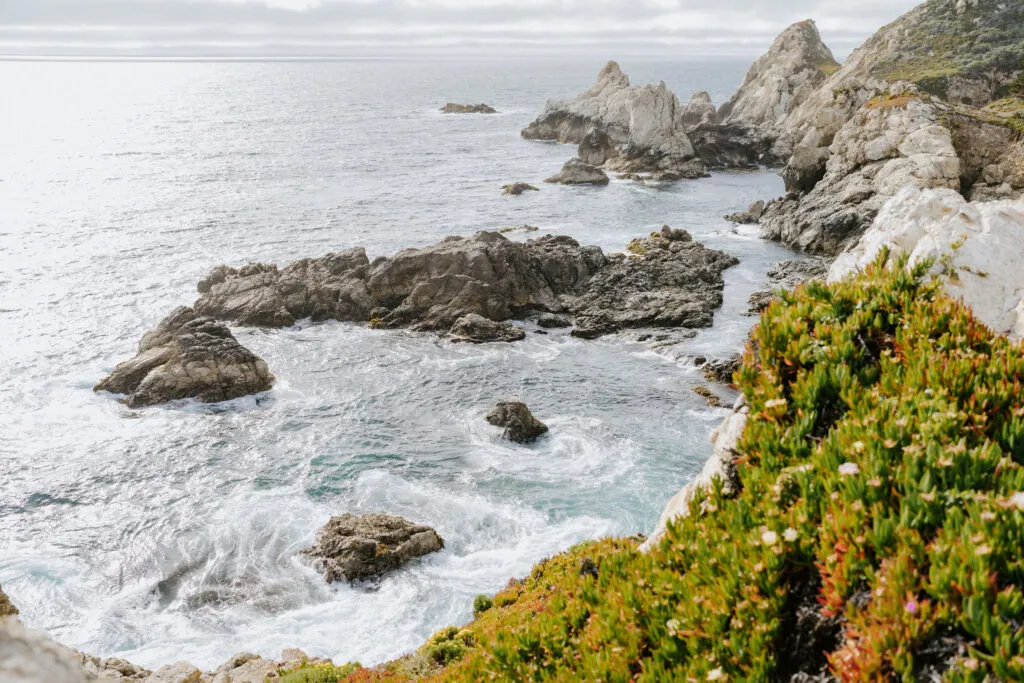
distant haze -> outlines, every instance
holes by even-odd
[[[915,0],[790,0],[785,2],[758,0],[273,0],[262,2],[239,0],[0,0],[0,56],[33,55],[190,56],[343,56],[351,54],[399,54],[411,52],[540,53],[568,50],[613,54],[650,53],[757,55],[788,25],[808,17],[816,20],[827,43],[840,59],[880,27],[919,3]]]

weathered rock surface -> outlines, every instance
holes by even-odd
[[[733,385],[733,374],[739,369],[742,364],[742,355],[736,354],[730,357],[721,359],[716,359],[705,362],[700,368],[703,375],[707,381],[725,385]]]
[[[737,259],[722,252],[708,249],[698,243],[684,230],[674,230],[667,226],[648,238],[633,241],[628,248],[633,255],[610,258],[608,264],[594,275],[580,295],[567,303],[567,308],[575,316],[576,326],[571,334],[581,338],[594,338],[624,329],[666,327],[700,328],[711,326],[713,309],[721,305],[724,285],[721,272],[738,263]]]
[[[137,357],[118,365],[112,374],[97,385],[94,390],[126,395],[125,403],[132,407],[144,407],[177,399],[194,398],[202,402],[220,402],[271,389],[274,379],[264,361],[239,344],[227,327],[186,307],[179,307],[141,339]]]
[[[539,191],[539,188],[526,183],[516,182],[515,183],[509,184],[502,187],[502,195],[518,196],[527,191]]]
[[[490,424],[504,429],[503,436],[506,439],[515,443],[523,444],[532,442],[549,431],[547,426],[535,418],[525,403],[518,401],[502,401],[489,411],[484,419]]]
[[[538,317],[537,323],[540,328],[551,329],[566,328],[572,326],[572,321],[568,316],[551,313],[544,313]]]
[[[805,259],[781,261],[767,272],[768,282],[766,287],[754,292],[749,299],[750,307],[746,315],[759,315],[773,301],[778,298],[777,291],[782,290],[791,290],[800,284],[813,279],[824,279],[828,270],[828,262],[820,259],[809,258]]]
[[[602,129],[591,126],[579,143],[577,156],[583,163],[593,166],[600,166],[618,153],[615,144],[609,134]]]
[[[493,321],[476,314],[469,314],[457,320],[450,331],[453,341],[460,342],[482,343],[501,342],[512,342],[519,341],[525,338],[525,331],[521,328],[506,322]]]
[[[762,234],[808,252],[835,255],[852,246],[871,223],[887,199],[906,186],[960,188],[960,163],[950,130],[944,122],[945,107],[908,89],[907,93],[874,100],[856,113],[852,119],[838,131],[832,143],[824,177],[805,195],[791,195],[769,204],[761,220]]]
[[[7,683],[87,683],[86,675],[72,651],[58,644],[43,634],[28,630],[14,617],[0,617],[0,681]]]
[[[19,612],[17,608],[13,604],[0,586],[0,619],[10,616],[16,616]]]
[[[374,327],[448,331],[458,319],[472,313],[497,322],[526,315],[531,311],[573,314],[577,322],[576,335],[594,337],[631,327],[705,327],[711,324],[713,310],[721,304],[722,271],[738,262],[734,258],[693,242],[683,231],[669,231],[639,242],[644,253],[638,258],[606,257],[598,247],[583,247],[570,237],[546,235],[523,243],[510,241],[498,233],[481,232],[470,238],[452,237],[430,247],[406,250],[369,264],[363,249],[296,262],[284,268],[259,264],[237,269],[221,267],[201,283],[197,311],[244,325],[282,326],[308,316],[315,320],[370,321]]]
[[[688,130],[704,124],[713,124],[717,122],[717,110],[712,101],[710,94],[706,91],[700,91],[693,94],[690,101],[685,107],[683,111],[682,118],[684,125]]]
[[[757,224],[762,216],[766,205],[764,201],[758,200],[750,205],[746,211],[725,215],[726,220],[740,224]]]
[[[448,103],[440,109],[440,112],[448,114],[495,114],[499,112],[488,104],[475,104],[471,105],[454,103]]]
[[[153,672],[122,659],[116,658],[102,658],[90,656],[76,651],[75,655],[83,670],[88,680],[138,681],[149,682]]]
[[[371,514],[361,515],[345,514],[331,519],[317,532],[315,544],[301,552],[314,558],[323,571],[327,583],[343,579],[349,581],[374,578],[396,569],[414,559],[443,549],[444,543],[436,531],[426,526],[414,524],[398,516],[383,514]]]
[[[683,119],[684,110],[676,97],[663,83],[633,87],[616,62],[609,62],[599,74],[597,85],[571,100],[549,102],[541,115],[522,132],[522,137],[535,140],[549,140],[582,145],[581,156],[593,160],[603,156],[606,170],[629,174],[646,174],[655,179],[672,180],[701,177],[706,174],[703,164],[696,156],[685,130]]]
[[[545,180],[546,183],[557,183],[567,185],[580,185],[584,184],[605,185],[609,184],[609,177],[604,171],[597,167],[586,163],[577,157],[565,163],[559,173]]]
[[[908,187],[887,203],[856,248],[839,256],[828,271],[829,281],[837,280],[870,263],[882,247],[888,247],[895,252],[909,252],[912,263],[929,258],[937,260],[934,268],[938,271],[947,266],[953,269],[955,277],[947,279],[944,286],[951,296],[962,299],[973,311],[976,317],[996,331],[1018,337],[1024,337],[1024,245],[1024,201],[1006,201],[970,203],[951,190],[920,190]]]
[[[697,395],[704,399],[708,406],[712,408],[719,408],[723,405],[722,401],[712,390],[705,386],[696,386],[693,390]]]
[[[656,547],[662,540],[667,530],[667,525],[670,520],[686,517],[690,515],[690,504],[698,492],[711,486],[714,479],[721,479],[723,486],[723,492],[731,496],[739,492],[740,483],[735,463],[739,457],[738,444],[745,427],[749,410],[742,396],[737,402],[733,413],[711,434],[710,439],[714,447],[713,453],[701,472],[674,497],[668,503],[661,514],[655,530],[640,547],[641,552],[648,552]]]

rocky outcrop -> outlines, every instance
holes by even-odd
[[[0,619],[10,616],[15,616],[20,613],[0,587]]]
[[[725,385],[732,385],[735,372],[742,366],[742,358],[738,353],[727,358],[711,360],[704,363],[700,368],[702,374],[707,381]]]
[[[759,315],[773,301],[777,299],[779,290],[791,290],[800,284],[813,279],[824,279],[828,270],[828,262],[820,259],[809,258],[805,259],[781,261],[767,272],[768,281],[767,286],[751,294],[749,298],[750,307],[746,314],[752,316]]]
[[[161,679],[155,677],[154,672],[119,658],[102,658],[90,656],[80,652],[74,653],[88,680],[139,681],[146,683],[152,683]],[[198,670],[188,665],[190,674],[194,677],[193,669]],[[169,676],[161,676],[166,680]]]
[[[506,322],[493,321],[476,314],[469,314],[457,320],[450,330],[452,341],[476,343],[511,342],[519,341],[525,338],[525,331],[521,328]]]
[[[696,478],[681,489],[678,494],[671,499],[664,509],[654,531],[640,547],[641,552],[648,552],[658,546],[666,532],[669,521],[689,516],[691,503],[698,493],[710,487],[715,479],[721,479],[725,495],[734,495],[738,493],[740,485],[735,463],[740,456],[738,445],[747,421],[749,410],[742,395],[737,401],[732,414],[711,434],[710,439],[714,447],[712,455]]]
[[[573,336],[584,338],[594,338],[624,329],[677,327],[688,328],[701,328],[711,326],[713,310],[722,304],[722,271],[738,263],[737,259],[722,252],[708,249],[698,243],[684,230],[674,230],[666,226],[661,231],[643,239],[634,240],[629,246],[630,256],[615,256],[590,279],[585,290],[566,305],[577,321]]]
[[[340,579],[351,581],[374,578],[396,569],[414,559],[443,549],[444,543],[440,536],[430,527],[414,524],[398,516],[383,514],[371,514],[361,515],[346,514],[331,518],[317,533],[315,544],[301,552],[314,558],[329,584]]]
[[[72,651],[60,645],[42,634],[27,629],[14,617],[0,618],[0,681],[7,683],[87,683],[86,675]]]
[[[430,247],[406,250],[370,264],[362,249],[296,262],[282,269],[261,263],[239,269],[220,267],[199,285],[203,294],[194,306],[202,313],[244,325],[285,326],[305,317],[365,322],[379,328],[409,327],[419,330],[447,331],[463,316],[475,314],[496,322],[526,315],[531,311],[574,314],[578,325],[576,335],[594,337],[631,327],[705,327],[711,324],[713,310],[721,304],[722,271],[738,262],[734,258],[693,242],[683,231],[667,231],[637,243],[638,258],[606,257],[598,247],[583,247],[570,237],[546,235],[523,243],[510,241],[498,233],[481,232],[470,238],[452,237]]]
[[[193,398],[203,402],[219,402],[270,390],[274,380],[265,362],[240,344],[225,325],[196,313],[193,308],[179,307],[142,338],[136,357],[117,366],[112,374],[97,385],[94,390],[126,395],[125,402],[129,407],[143,407],[178,399]]]
[[[925,188],[937,187],[960,188],[960,163],[950,130],[944,118],[948,110],[945,106],[917,93],[911,86],[872,100],[838,131],[830,147],[825,174],[806,195],[793,194],[769,204],[761,220],[763,237],[779,240],[808,252],[835,255],[852,246],[871,223],[887,199],[906,186]]]
[[[617,149],[609,134],[602,129],[592,126],[588,130],[579,144],[577,154],[578,159],[584,163],[593,166],[600,166],[617,154]]]
[[[538,326],[545,329],[552,329],[567,328],[572,326],[572,321],[568,316],[551,313],[544,313],[539,316],[537,320]]]
[[[738,224],[757,224],[760,220],[764,212],[765,206],[765,201],[759,200],[750,205],[746,211],[726,215],[725,219]]]
[[[577,157],[565,163],[559,173],[545,180],[546,183],[555,183],[567,185],[581,185],[585,184],[598,185],[609,185],[609,176],[598,167],[587,164]]]
[[[902,191],[887,203],[855,249],[838,257],[829,270],[829,281],[835,281],[865,266],[873,260],[881,248],[887,247],[894,252],[909,252],[912,264],[924,259],[933,259],[935,272],[944,271],[951,274],[943,283],[949,296],[962,299],[973,311],[976,317],[997,332],[1024,338],[1024,231],[1024,201],[1006,201],[970,203],[957,193],[949,190],[921,190],[909,188]]]
[[[518,196],[527,191],[539,191],[539,188],[526,183],[516,182],[511,184],[506,185],[501,188],[503,190],[502,194],[510,196]]]
[[[693,94],[690,101],[685,107],[683,111],[682,118],[683,123],[687,130],[703,125],[716,123],[718,117],[716,108],[712,101],[710,94],[706,91],[700,91]]]
[[[503,438],[515,443],[524,444],[532,442],[549,431],[547,426],[535,418],[525,403],[518,401],[502,401],[489,411],[485,418],[488,423],[503,429]]]
[[[439,110],[446,114],[495,114],[500,113],[488,104],[479,104],[471,105],[452,103],[448,103]]]
[[[616,62],[609,62],[599,74],[597,85],[571,100],[549,102],[543,113],[522,132],[522,137],[533,140],[548,140],[583,145],[581,156],[592,160],[603,156],[606,170],[629,174],[638,174],[664,180],[701,177],[706,174],[703,164],[696,156],[685,130],[682,107],[676,97],[663,83],[633,87]]]

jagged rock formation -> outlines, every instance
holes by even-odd
[[[131,407],[143,407],[177,399],[194,398],[202,402],[219,402],[269,390],[274,380],[265,362],[240,344],[226,326],[196,313],[194,309],[181,306],[160,322],[156,328],[145,335],[140,342],[137,357],[118,365],[112,374],[97,385],[94,390],[126,395],[125,403]]]
[[[548,427],[543,423],[535,418],[525,403],[518,401],[502,401],[489,411],[485,418],[488,423],[504,429],[502,437],[514,443],[523,444],[532,442],[549,431]]]
[[[526,336],[524,330],[507,322],[492,321],[477,314],[469,314],[457,320],[450,331],[453,341],[460,342],[481,343],[504,342],[513,342],[522,340]]]
[[[575,316],[576,326],[571,334],[581,338],[594,338],[623,329],[676,327],[693,328],[709,327],[712,322],[712,311],[721,305],[724,283],[720,274],[726,269],[737,264],[738,260],[722,252],[708,249],[698,243],[684,230],[674,230],[665,225],[662,231],[631,242],[628,248],[632,257],[610,257],[608,264],[592,277],[583,293],[568,303],[568,310]]]
[[[963,300],[973,311],[976,317],[999,333],[1024,338],[1024,231],[1024,201],[1006,201],[969,203],[959,194],[950,190],[920,190],[907,187],[887,203],[855,249],[839,256],[828,271],[829,281],[835,281],[869,264],[883,246],[897,252],[909,252],[912,262],[933,258],[935,271],[945,270],[953,273],[943,283],[949,295]]]
[[[13,604],[0,586],[0,619],[10,616],[15,616],[19,614],[18,609]]]
[[[471,105],[452,103],[448,103],[439,110],[446,114],[470,114],[474,113],[483,114],[495,114],[499,112],[488,104],[479,104]]]
[[[930,0],[878,32],[850,56],[846,63],[787,118],[776,145],[777,150],[793,149],[783,174],[790,194],[785,202],[770,207],[766,235],[810,251],[834,254],[853,243],[871,222],[881,205],[898,189],[907,184],[923,188],[950,187],[970,196],[1013,197],[1024,184],[1014,188],[1012,141],[1022,129],[1012,116],[1024,110],[1024,103],[1011,97],[989,105],[991,100],[1008,95],[1024,65],[1024,6],[992,0]],[[930,118],[948,132],[931,136],[951,139],[936,155],[945,157],[951,147],[961,172],[952,174],[945,160],[938,169],[922,169],[913,157],[917,152],[891,151],[892,144],[913,144],[913,139],[897,140],[913,133],[904,117],[896,116],[892,131],[883,130],[887,120],[878,121],[872,111],[905,108],[920,111],[927,104],[933,108]],[[881,179],[870,177],[877,173],[880,156],[869,151],[864,161],[870,168],[855,168],[858,177],[845,181],[840,175],[850,167],[849,140],[874,135],[874,144],[886,147],[889,158],[906,160],[884,166]],[[860,133],[854,129],[866,125],[873,130]],[[920,102],[909,107],[904,96]]]
[[[581,185],[585,184],[598,185],[607,185],[609,181],[608,175],[602,170],[585,162],[578,158],[574,158],[565,163],[559,173],[547,179],[543,182],[570,185]]]
[[[706,124],[716,124],[718,116],[717,110],[712,101],[710,94],[706,91],[700,91],[693,94],[690,101],[685,107],[683,111],[682,120],[688,131],[693,128]]]
[[[656,547],[664,536],[669,521],[688,516],[690,504],[697,492],[710,487],[715,479],[721,479],[724,491],[728,496],[738,493],[740,484],[735,462],[740,455],[738,451],[738,444],[746,425],[749,408],[741,394],[735,405],[733,411],[710,436],[710,440],[714,447],[712,455],[696,478],[682,488],[665,506],[654,531],[640,547],[641,552],[647,552]]]
[[[719,384],[729,385],[733,385],[733,377],[735,373],[742,365],[742,355],[736,354],[727,358],[711,360],[704,363],[700,368],[702,374],[707,381]]]
[[[7,683],[86,683],[87,679],[84,671],[77,661],[73,652],[50,639],[43,634],[28,630],[15,618],[11,617],[4,618],[0,617],[0,681]]]
[[[301,552],[314,558],[323,571],[327,583],[343,579],[349,581],[378,577],[424,555],[442,550],[444,546],[443,540],[432,528],[412,523],[398,516],[382,514],[355,515],[345,514],[331,519],[317,532],[315,544]]]
[[[601,149],[606,157],[603,163],[607,170],[629,174],[642,174],[656,179],[673,180],[701,177],[706,174],[703,164],[696,157],[683,123],[683,108],[676,97],[663,83],[633,87],[616,62],[609,62],[599,74],[597,85],[571,100],[549,102],[543,113],[522,132],[522,137],[534,140],[551,140],[579,145],[587,140],[591,131],[598,131],[606,136],[596,145],[592,140],[582,149],[581,157],[594,159],[589,150]]]
[[[682,231],[670,231],[637,243],[638,258],[606,257],[598,247],[583,247],[570,237],[548,235],[523,243],[513,242],[496,233],[482,232],[470,238],[451,237],[433,246],[406,250],[370,263],[362,249],[296,262],[280,270],[275,266],[259,264],[237,269],[221,266],[199,285],[203,294],[194,306],[201,313],[240,324],[275,327],[287,326],[304,317],[369,323],[380,328],[411,327],[418,330],[448,331],[457,320],[472,313],[495,322],[526,315],[530,310],[575,315],[578,335],[591,337],[637,326],[710,326],[713,309],[721,305],[722,271],[736,263],[735,258],[695,243]]]
[[[577,155],[579,160],[586,164],[593,166],[600,166],[617,154],[616,146],[607,132],[596,127],[590,127],[579,144]]]

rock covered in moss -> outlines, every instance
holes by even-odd
[[[194,398],[202,402],[219,402],[270,390],[274,380],[265,362],[240,344],[226,326],[209,318],[198,315],[193,308],[180,307],[160,322],[156,328],[145,335],[140,343],[137,357],[118,365],[112,374],[97,385],[94,390],[126,395],[125,403],[132,407],[144,407],[177,399]]]
[[[500,402],[489,411],[485,417],[488,423],[503,429],[503,437],[511,442],[522,444],[533,442],[540,436],[550,431],[546,425],[534,417],[526,404],[520,401],[510,400]]]
[[[361,515],[347,514],[331,518],[317,533],[315,544],[301,552],[314,558],[328,583],[340,580],[351,581],[374,578],[396,569],[416,558],[442,550],[445,544],[436,531],[427,526],[415,524],[398,516],[374,513]]]

